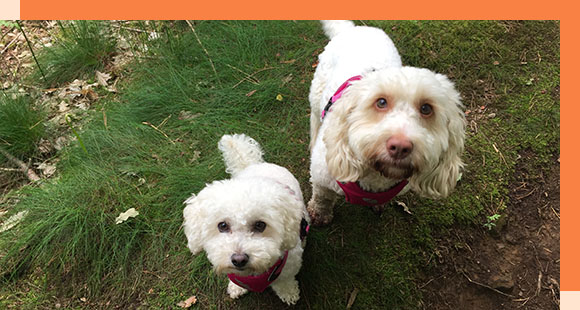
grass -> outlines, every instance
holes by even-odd
[[[53,87],[61,84],[65,82],[71,82],[74,78],[83,79],[89,77],[94,77],[96,70],[102,70],[111,59],[114,53],[116,45],[116,40],[111,34],[111,30],[108,23],[100,21],[77,21],[75,22],[58,22],[60,29],[58,43],[51,47],[42,49],[38,59],[42,70],[33,75],[33,80],[41,80],[46,79],[44,84]]]
[[[310,197],[308,178],[308,90],[316,58],[326,41],[317,22],[265,21],[195,21],[195,34],[184,21],[143,25],[159,32],[160,38],[146,42],[149,57],[136,59],[119,88],[119,97],[98,104],[104,110],[92,113],[79,135],[86,152],[76,143],[60,152],[59,177],[41,186],[21,189],[18,202],[9,212],[30,211],[21,226],[0,235],[0,267],[6,287],[19,289],[28,280],[38,289],[20,295],[22,308],[51,307],[53,294],[68,298],[68,307],[104,308],[107,302],[123,308],[171,308],[191,295],[198,296],[198,308],[209,309],[278,309],[283,305],[272,292],[250,294],[235,302],[225,297],[226,279],[214,275],[204,255],[190,256],[181,229],[183,201],[210,181],[227,177],[215,143],[225,133],[248,133],[262,144],[268,160],[285,166],[299,178],[306,197]],[[462,94],[470,122],[465,157],[467,166],[456,192],[446,201],[434,201],[410,195],[402,199],[413,211],[412,216],[392,207],[379,218],[367,209],[338,202],[332,226],[311,230],[299,279],[302,292],[297,308],[328,309],[344,308],[353,290],[358,289],[354,309],[415,309],[421,307],[420,274],[433,263],[437,239],[444,238],[447,226],[482,224],[489,215],[500,213],[509,200],[507,188],[521,152],[532,152],[539,168],[559,153],[559,97],[554,94],[559,84],[559,28],[558,22],[465,22],[375,21],[366,23],[386,29],[397,45],[405,64],[426,67],[451,76]],[[115,216],[134,206],[140,215],[116,226]],[[0,306],[17,302],[13,298],[2,297]],[[0,296],[9,296],[4,289],[0,289]]]
[[[44,116],[44,112],[34,107],[32,103],[32,99],[28,96],[15,95],[14,97],[3,92],[0,96],[0,147],[18,158],[30,157],[37,152],[37,142],[46,135],[45,126],[43,123]],[[0,162],[4,160],[2,155]]]

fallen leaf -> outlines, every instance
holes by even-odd
[[[249,92],[245,95],[245,96],[249,97],[253,95],[257,90],[253,90]]]
[[[115,224],[119,224],[124,222],[130,218],[135,217],[140,214],[139,213],[135,208],[131,208],[126,211],[122,213],[116,218],[115,223]]]
[[[111,75],[106,73],[103,73],[99,71],[96,71],[96,76],[98,84],[104,87],[108,87],[108,80],[111,79]]]
[[[282,79],[282,82],[285,84],[291,81],[293,78],[292,74],[289,74],[289,75]]]
[[[180,120],[187,120],[196,118],[200,116],[202,114],[200,113],[195,113],[195,114],[190,111],[181,110],[178,116],[179,121]]]
[[[402,207],[405,212],[412,215],[412,213],[405,203],[400,201],[396,201],[398,205]]]
[[[276,100],[281,101],[283,100],[283,96],[280,94],[279,93],[276,97]]]
[[[149,41],[158,39],[160,38],[160,34],[154,31],[153,31],[149,33],[148,39]]]
[[[59,112],[65,112],[70,110],[70,107],[68,105],[65,101],[61,101],[58,105]]]
[[[527,81],[526,81],[525,85],[529,85],[528,86],[533,84],[534,78],[531,78]]]
[[[42,171],[43,176],[48,177],[52,176],[56,171],[56,166],[55,164],[45,163],[40,163],[42,164],[38,165],[38,169]]]
[[[12,228],[22,221],[24,217],[28,214],[28,210],[24,210],[12,216],[5,221],[0,225],[0,233],[1,233],[8,230]]]
[[[497,65],[495,66],[499,65],[499,61],[495,61],[494,60],[493,65]]]
[[[40,152],[44,154],[47,153],[51,152],[53,148],[52,143],[48,140],[41,138],[38,144],[38,148]]]
[[[188,308],[195,304],[196,304],[197,300],[196,296],[192,296],[187,299],[178,303],[177,306],[181,307],[182,308]]]
[[[190,163],[195,161],[200,158],[201,154],[201,152],[196,150],[197,151],[193,151],[193,156],[191,160],[190,159]]]

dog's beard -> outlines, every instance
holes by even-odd
[[[409,178],[416,172],[416,168],[412,164],[410,161],[406,160],[401,161],[399,160],[393,160],[389,158],[375,158],[371,160],[371,166],[374,170],[378,172],[383,176],[390,179],[405,179]]]

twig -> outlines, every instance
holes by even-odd
[[[6,168],[0,167],[0,171],[21,171],[21,169],[13,168]]]
[[[538,296],[540,292],[541,288],[542,273],[543,272],[539,271],[538,278],[537,288],[536,289],[535,296]]]
[[[111,23],[112,26],[131,31],[143,33],[148,33],[148,31],[143,30],[135,28],[127,27],[122,25],[118,25],[113,23]]]
[[[256,71],[253,73],[248,75],[248,74],[241,70],[235,67],[228,64],[227,63],[228,66],[245,74],[246,74],[246,77],[241,80],[232,87],[233,88],[235,88],[245,80],[247,80],[257,85],[260,81],[256,78],[253,76],[263,71],[268,70],[275,69],[275,67],[265,67]],[[251,81],[254,80],[255,80],[255,82]]]
[[[351,294],[348,301],[346,308],[347,310],[351,308],[355,301],[359,290],[358,288],[354,288],[354,289]]]
[[[520,200],[529,196],[534,192],[535,192],[536,188],[532,189],[531,191],[524,195],[519,197],[516,197],[517,200]]]
[[[21,35],[22,33],[21,31],[10,43],[9,42],[1,52],[0,50],[0,55],[4,53]]]
[[[558,218],[559,220],[560,218],[560,216],[553,207],[550,207],[553,212]]]
[[[21,171],[25,174],[30,181],[35,182],[41,180],[41,178],[27,165],[23,162],[12,155],[7,151],[4,148],[0,147],[0,153],[1,153],[9,160],[19,167]]]
[[[473,280],[468,277],[466,273],[462,272],[469,282],[480,286],[491,290],[497,293],[510,298],[515,298],[515,296],[508,294],[507,294],[489,286],[478,282]]]
[[[189,25],[195,36],[198,42],[207,56],[211,65],[213,71],[219,84],[219,79],[215,67],[211,58],[208,52],[203,45],[196,32],[193,26],[188,19],[187,21],[186,19],[187,24]]]
[[[147,125],[151,127],[155,130],[159,132],[164,136],[173,144],[175,144],[175,142],[174,141],[170,139],[170,137],[157,127],[154,125],[148,122],[143,122],[141,123]]]
[[[23,34],[29,48],[34,59],[45,82],[48,83],[48,82],[44,73],[36,57],[32,47],[29,40],[28,39],[24,30],[20,24],[21,23],[17,20],[16,22],[22,34]]]

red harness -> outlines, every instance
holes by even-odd
[[[367,206],[382,205],[390,201],[394,197],[408,184],[408,180],[403,180],[388,190],[383,192],[370,192],[363,190],[357,182],[351,182],[345,183],[338,181],[336,181],[343,191],[347,202],[354,204]],[[360,80],[363,76],[357,75],[348,79],[341,85],[330,99],[328,103],[325,107],[322,112],[321,118],[324,119],[325,115],[330,112],[331,107],[342,95],[346,88],[347,88],[351,85],[351,81]]]
[[[253,292],[262,292],[278,278],[284,267],[288,257],[288,251],[285,251],[284,255],[271,267],[265,272],[259,275],[241,276],[234,273],[227,274],[228,278],[237,285]],[[306,219],[302,219],[300,225],[300,239],[303,240],[305,239],[310,227]]]
[[[228,278],[234,283],[241,287],[253,292],[262,292],[276,280],[282,271],[284,267],[288,257],[288,251],[286,251],[283,257],[279,259],[276,263],[265,272],[259,275],[253,276],[240,276],[234,273],[227,274]]]
[[[346,201],[352,204],[362,205],[367,206],[382,205],[387,203],[393,198],[407,185],[408,181],[407,180],[403,180],[388,190],[383,192],[369,192],[362,189],[357,182],[352,182],[344,183],[337,181],[337,183],[342,189],[345,195]]]

